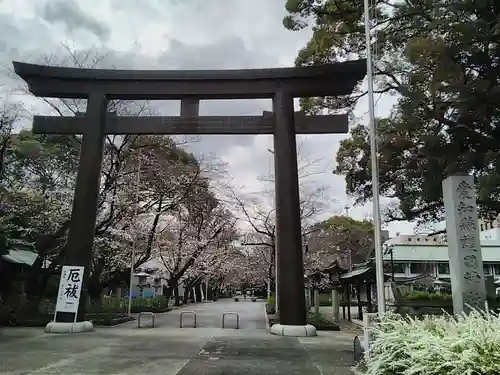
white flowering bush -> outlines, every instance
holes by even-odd
[[[447,316],[429,316],[419,319],[388,313],[381,317],[373,330],[373,340],[370,346],[370,356],[357,366],[353,372],[360,375],[500,375],[500,316],[494,313],[482,313],[475,311],[467,315]]]

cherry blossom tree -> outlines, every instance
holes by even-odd
[[[187,198],[185,203],[171,213],[165,221],[165,226],[158,236],[157,243],[157,256],[163,264],[165,269],[165,277],[168,283],[168,294],[176,293],[177,287],[181,281],[191,282],[188,277],[187,271],[194,267],[198,264],[198,270],[204,260],[216,257],[218,253],[234,239],[236,233],[234,228],[235,220],[232,214],[215,197],[208,189],[208,185],[204,187],[200,185]],[[211,265],[206,265],[207,269],[205,273],[209,273]],[[179,296],[175,295],[177,301]]]
[[[14,128],[18,122],[22,119],[24,112],[23,106],[17,103],[12,102],[7,98],[4,97],[0,105],[0,188],[4,190],[4,183],[5,169],[8,168],[9,160],[7,152],[10,146],[11,136]]]
[[[238,189],[228,186],[225,191],[229,201],[233,204],[244,231],[242,239],[242,244],[250,249],[259,260],[259,264],[265,264],[268,282],[275,279],[275,245],[276,241],[275,204],[275,194],[272,188],[252,193],[240,193],[245,191],[244,186]],[[298,146],[298,159],[299,183],[302,235],[305,240],[312,232],[316,230],[315,223],[322,213],[331,206],[331,200],[326,194],[330,187],[318,183],[315,177],[327,172],[330,168],[324,167],[322,159],[315,158],[306,152],[303,142]],[[274,174],[260,176],[260,181],[269,182],[274,182]]]

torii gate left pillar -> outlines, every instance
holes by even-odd
[[[108,100],[104,94],[96,92],[88,96],[86,116],[87,125],[82,138],[80,154],[80,161],[77,174],[69,232],[65,250],[64,265],[77,266],[83,266],[85,269],[77,315],[67,312],[56,312],[54,322],[49,323],[46,327],[46,332],[67,332],[68,327],[67,323],[72,323],[71,332],[89,331],[93,329],[92,323],[84,320],[86,301],[88,297],[87,289],[93,251],[93,245],[98,204],[102,161],[103,157]]]

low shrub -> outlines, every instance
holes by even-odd
[[[327,319],[321,314],[309,313],[308,318],[308,324],[314,325],[317,330],[324,331],[339,331],[340,329],[338,325]],[[269,326],[279,323],[279,314],[272,314],[272,316],[268,316],[268,320]]]
[[[269,296],[267,302],[268,305],[275,306],[275,297],[273,296]]]
[[[131,321],[135,320],[135,318],[121,313],[111,313],[109,314],[86,314],[86,320],[92,321],[93,325],[98,326],[112,326]]]
[[[275,305],[266,304],[266,313],[269,314],[275,314],[276,312]]]
[[[91,302],[87,308],[88,313],[126,313],[128,310],[128,298],[119,298],[107,297],[100,300]],[[159,313],[169,311],[167,297],[162,296],[151,298],[133,298],[131,305],[131,312],[134,313],[144,312],[149,311],[147,312]]]
[[[404,301],[435,301],[452,302],[452,296],[451,294],[441,293],[435,293],[423,291],[415,291],[402,296]]]
[[[468,315],[449,316],[427,316],[421,319],[416,319],[388,313],[381,317],[373,329],[372,341],[370,345],[370,356],[361,362],[354,370],[357,375],[448,375],[500,375],[500,317],[493,313],[484,314],[477,312],[473,312]]]
[[[308,318],[308,323],[314,326],[317,330],[330,331],[339,331],[340,329],[338,325],[327,319],[320,313],[309,313]]]

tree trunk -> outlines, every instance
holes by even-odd
[[[172,297],[173,289],[172,287],[168,286],[164,286],[163,289],[162,293],[168,301]]]
[[[159,222],[159,220],[162,214],[162,210],[163,196],[161,196],[159,200],[158,206],[156,210],[155,217],[154,217],[151,229],[148,235],[146,250],[143,256],[139,258],[134,266],[136,268],[142,264],[150,259],[153,245],[154,239]]]
[[[189,301],[190,287],[187,285],[185,285],[183,300],[183,304],[186,305],[190,302]]]
[[[320,311],[319,310],[320,305],[319,296],[319,290],[316,286],[314,289],[314,298],[315,314],[318,315]]]
[[[95,266],[93,271],[90,276],[88,282],[88,293],[90,298],[92,302],[96,303],[100,302],[102,292],[104,287],[101,281],[101,275],[105,265],[104,262],[104,258],[100,258]]]
[[[180,297],[178,284],[176,287],[175,285],[173,292],[174,290],[175,306],[180,306]]]
[[[35,242],[35,245],[38,255],[30,269],[25,291],[28,298],[39,299],[44,293],[47,283],[52,275],[55,266],[61,264],[65,255],[65,247],[63,247],[59,253],[52,261],[51,266],[46,269],[42,267],[49,251],[56,245],[58,240],[65,235],[66,232],[69,228],[70,220],[66,220],[53,234],[47,235],[42,235],[38,236]]]
[[[194,289],[195,297],[196,301],[198,302],[202,301],[201,284],[202,283],[198,282],[194,285]]]

